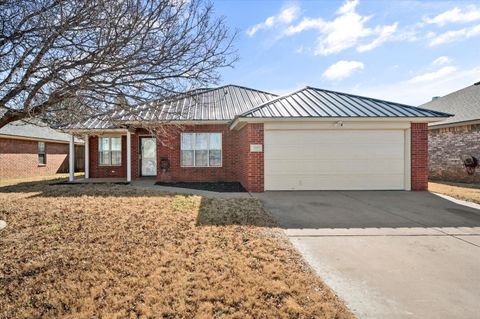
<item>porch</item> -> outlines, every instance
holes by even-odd
[[[75,148],[72,148],[72,142],[73,138],[70,139],[69,156],[69,183],[129,183],[136,179],[145,180],[154,180],[157,174],[156,161],[156,143],[153,136],[141,130],[127,129],[116,129],[114,130],[91,130],[87,132],[82,132],[85,143],[85,149],[82,158],[85,173],[84,178],[76,178],[73,172],[78,156],[75,153]]]

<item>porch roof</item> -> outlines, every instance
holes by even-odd
[[[108,130],[120,128],[130,123],[141,122],[164,122],[173,121],[177,122],[188,121],[220,121],[227,122],[232,120],[237,116],[277,97],[275,94],[235,85],[227,85],[216,88],[198,89],[179,94],[171,98],[151,101],[144,104],[133,107],[129,110],[124,110],[116,112],[110,115],[91,119],[68,126],[66,129],[74,131],[81,130]]]

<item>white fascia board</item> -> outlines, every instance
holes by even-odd
[[[445,123],[434,123],[429,125],[429,130],[432,130],[442,128],[453,127],[464,126],[469,125],[480,124],[480,119],[475,119],[477,120],[471,120],[455,122]]]
[[[128,130],[126,129],[65,129],[61,131],[71,134],[82,135],[101,135],[118,133],[122,133],[126,134]]]
[[[149,126],[164,125],[191,125],[206,124],[204,125],[213,124],[227,124],[231,121],[227,120],[166,120],[164,121],[128,121],[122,122],[122,124],[127,125],[141,125],[139,126],[145,125]]]
[[[23,140],[34,141],[52,143],[67,144],[71,143],[69,141],[52,139],[39,138],[33,137],[29,137],[16,135],[0,134],[0,138],[10,139]],[[76,146],[77,145],[83,145],[84,143],[85,142],[79,141],[75,141]]]
[[[258,123],[281,122],[390,122],[423,123],[427,123],[441,121],[449,117],[446,117],[376,117],[310,117],[306,118],[294,117],[286,117],[282,118],[236,118],[230,126],[230,129],[239,129],[236,127],[243,123]]]

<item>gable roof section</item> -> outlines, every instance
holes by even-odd
[[[276,98],[242,114],[238,117],[247,118],[316,118],[320,117],[351,118],[370,118],[399,117],[403,118],[426,117],[445,117],[452,116],[449,114],[425,109],[387,101],[327,90],[310,87],[307,86],[301,90]]]
[[[467,87],[431,101],[420,106],[430,109],[454,114],[454,116],[440,122],[432,124],[431,126],[451,124],[476,120],[480,120],[480,81],[475,84]]]
[[[277,95],[271,93],[235,85],[227,85],[216,88],[198,89],[176,95],[170,98],[151,101],[137,106],[130,111],[120,111],[113,114],[111,116],[98,119],[91,119],[84,122],[69,126],[68,129],[110,129],[119,127],[113,123],[145,121],[229,121],[233,119],[237,116],[255,107],[277,97]]]

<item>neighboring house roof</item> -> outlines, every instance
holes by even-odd
[[[22,121],[16,121],[8,124],[0,129],[0,136],[8,136],[14,138],[24,138],[33,139],[54,141],[59,142],[70,142],[70,135],[53,129],[42,123],[35,124],[29,123]],[[83,140],[75,139],[75,142],[83,144]]]
[[[253,118],[287,118],[296,117],[300,118],[325,117],[429,117],[443,117],[450,116],[450,114],[443,113],[387,101],[321,89],[310,87],[308,86],[300,90],[284,96],[272,100],[242,114],[240,117]]]
[[[480,82],[449,94],[445,96],[437,98],[420,106],[430,109],[454,114],[454,116],[439,122],[430,125],[433,126],[453,124],[461,122],[480,120]]]
[[[70,129],[109,129],[117,127],[110,120],[117,122],[154,121],[228,121],[256,106],[273,99],[278,95],[258,90],[235,85],[227,85],[218,88],[202,89],[198,89],[174,96],[170,98],[152,101],[138,106],[131,111],[121,111],[100,119],[92,119],[67,127]]]

